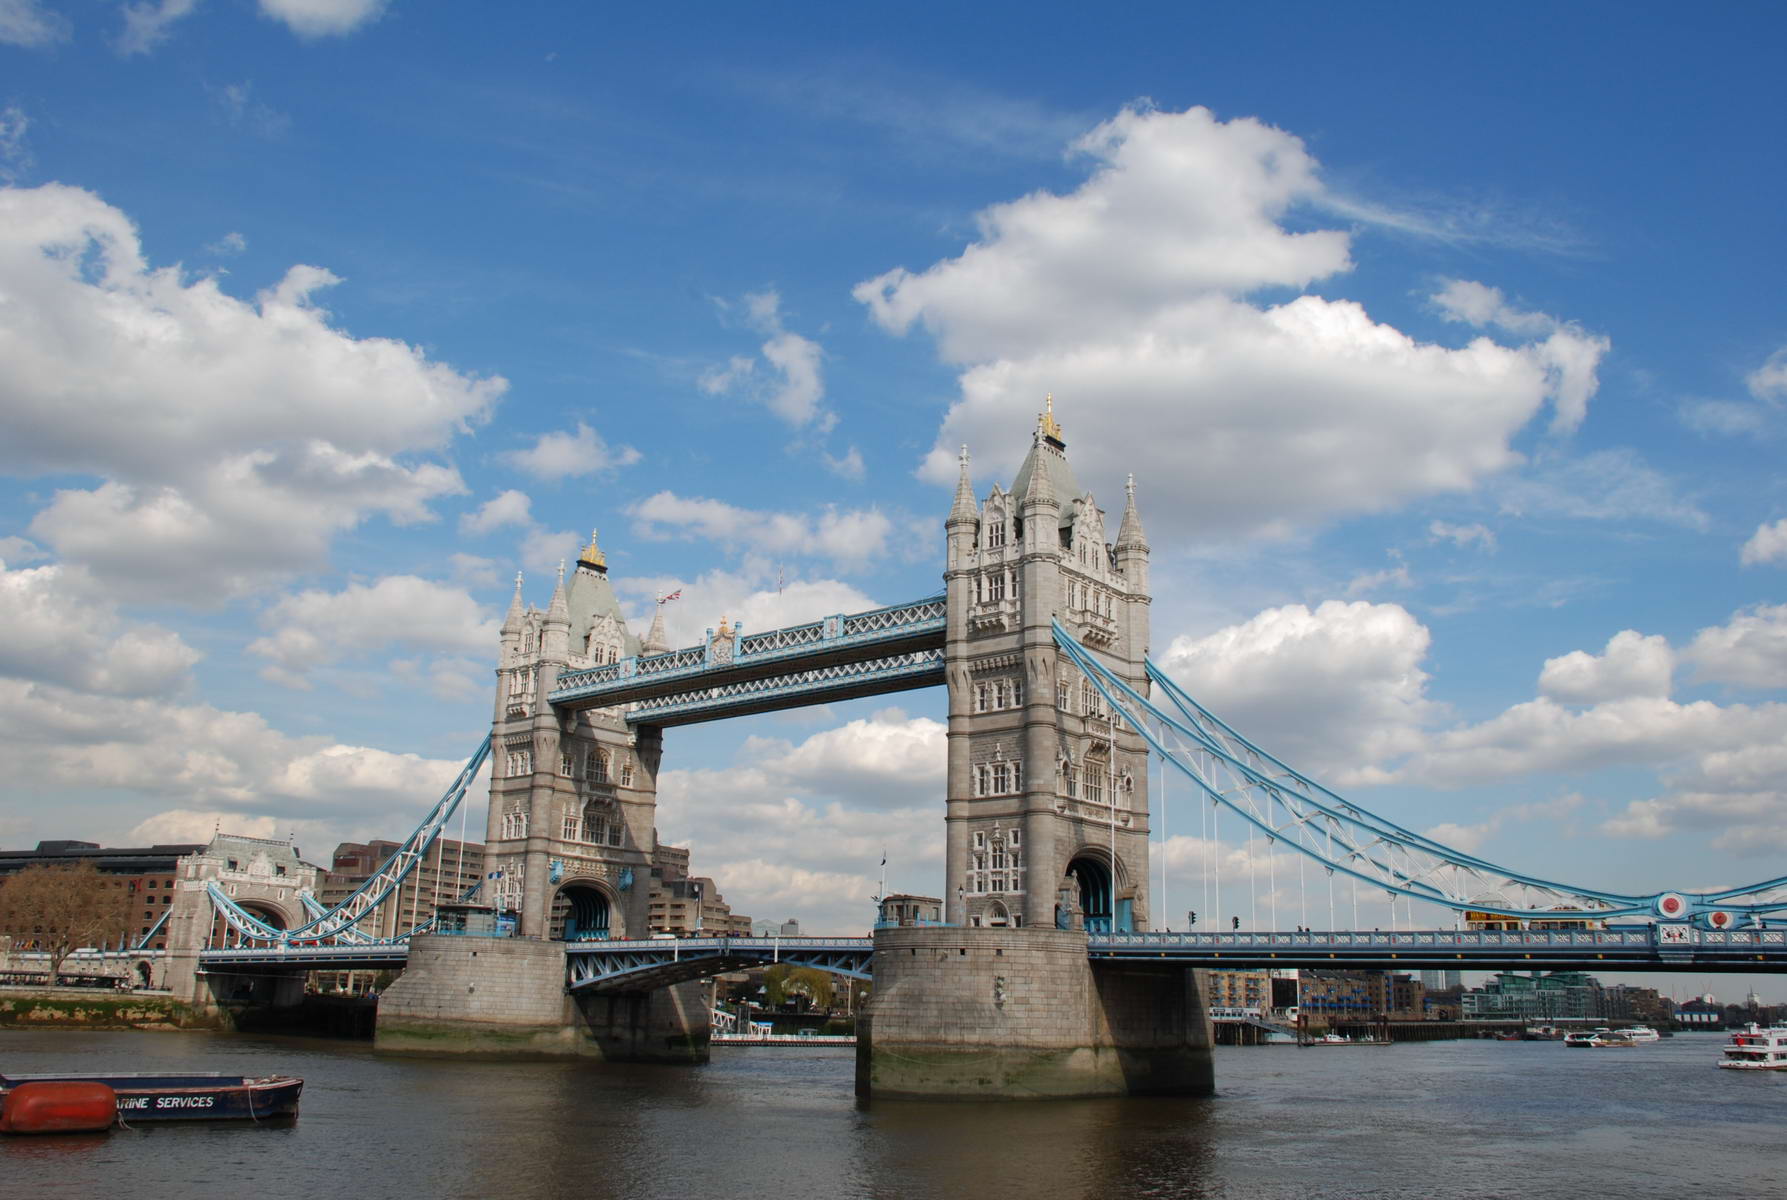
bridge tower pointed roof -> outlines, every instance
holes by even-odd
[[[1062,522],[1071,521],[1074,501],[1086,496],[1066,458],[1064,432],[1054,416],[1051,393],[1046,399],[1046,408],[1039,416],[1031,447],[1012,483],[1010,491],[1022,503],[1046,497],[1060,505]]]

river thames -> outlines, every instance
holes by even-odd
[[[1787,1074],[1717,1071],[1722,1035],[1683,1035],[1634,1050],[1565,1050],[1559,1043],[1437,1042],[1375,1047],[1217,1049],[1217,1097],[1009,1103],[856,1102],[851,1049],[717,1048],[708,1067],[675,1068],[569,1063],[481,1063],[375,1055],[366,1043],[193,1034],[0,1032],[0,1071],[202,1070],[303,1075],[302,1118],[284,1127],[166,1126],[93,1136],[0,1139],[0,1174],[7,1197],[460,1197],[947,1198],[995,1200],[1066,1197],[1787,1197]]]

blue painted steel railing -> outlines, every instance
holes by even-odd
[[[795,668],[802,659],[820,658],[845,651],[870,651],[877,646],[944,634],[947,607],[942,597],[933,597],[854,614],[841,614],[803,625],[721,640],[650,656],[642,656],[562,675],[548,700],[555,705],[600,706],[605,694],[614,692],[624,702],[638,696],[644,683],[657,695],[699,686],[702,676],[712,672],[769,669],[783,664]]]
[[[679,693],[659,701],[641,702],[626,715],[629,722],[655,724],[669,723],[698,714],[748,708],[753,700],[809,698],[815,701],[834,691],[868,690],[891,684],[915,687],[945,682],[943,650],[918,651],[889,658],[831,666]]]
[[[1515,967],[1521,969],[1570,966],[1609,969],[1780,969],[1787,966],[1787,928],[1704,930],[1683,923],[1590,930],[1453,930],[1193,933],[1149,932],[1089,936],[1088,951],[1094,960],[1181,961],[1201,966],[1389,967],[1403,969],[1431,966],[1474,968]]]

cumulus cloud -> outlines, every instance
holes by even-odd
[[[854,482],[860,482],[865,476],[864,462],[858,449],[853,444],[843,456],[823,455],[823,461],[827,470],[841,478]]]
[[[138,3],[127,3],[121,8],[124,24],[116,42],[117,51],[123,55],[147,54],[167,39],[169,29],[174,23],[190,15],[198,6],[198,0],[146,0]]]
[[[1582,773],[1610,768],[1656,772],[1656,793],[1633,800],[1601,826],[1615,836],[1656,837],[1679,833],[1708,837],[1715,848],[1749,853],[1761,847],[1787,850],[1787,704],[1774,700],[1723,705],[1706,700],[1684,702],[1670,695],[1675,663],[1693,666],[1698,680],[1776,691],[1787,685],[1787,606],[1762,606],[1734,614],[1727,623],[1701,630],[1685,649],[1675,650],[1662,638],[1625,630],[1611,638],[1600,655],[1579,651],[1549,659],[1539,674],[1538,695],[1483,721],[1428,733],[1415,740],[1399,762],[1362,774],[1379,782],[1448,788],[1493,784],[1557,773]]]
[[[609,447],[596,431],[579,421],[575,432],[554,432],[541,435],[532,447],[524,450],[506,452],[498,457],[507,464],[542,481],[555,482],[568,478],[597,474],[634,464],[641,459],[640,452],[629,446]]]
[[[30,126],[29,118],[23,110],[15,104],[0,109],[0,183],[11,183],[35,164],[25,140]]]
[[[878,602],[851,585],[832,579],[787,578],[774,566],[758,560],[739,571],[710,571],[690,580],[671,577],[625,577],[615,580],[616,591],[643,609],[633,624],[634,632],[642,634],[652,619],[650,604],[661,596],[680,591],[680,599],[663,605],[667,637],[673,646],[694,645],[723,620],[749,631],[768,630],[816,620],[831,615],[864,611],[878,607]]]
[[[795,430],[811,427],[822,433],[829,431],[837,418],[824,409],[823,353],[818,343],[786,329],[780,309],[780,296],[774,289],[747,295],[739,308],[747,325],[767,337],[758,350],[768,369],[766,378],[757,373],[758,359],[734,355],[725,366],[709,369],[698,379],[701,389],[712,395],[742,393],[762,404]],[[722,309],[730,311],[733,306],[722,303]]]
[[[1546,661],[1539,677],[1538,690],[1542,696],[1562,703],[1591,705],[1631,697],[1667,697],[1671,691],[1675,656],[1665,637],[1645,636],[1628,629],[1610,639],[1603,654],[1598,656],[1578,650]]]
[[[509,489],[492,498],[475,512],[462,515],[459,524],[461,533],[473,536],[480,536],[501,528],[513,526],[530,529],[533,525],[530,497],[517,490]]]
[[[65,39],[68,35],[68,24],[64,18],[45,9],[38,0],[0,0],[0,42],[25,47],[39,47]]]
[[[816,516],[745,509],[714,499],[680,496],[666,489],[630,505],[625,511],[634,519],[636,532],[647,539],[703,538],[737,550],[754,550],[769,554],[824,558],[843,566],[862,567],[885,556],[895,531],[893,521],[878,509],[842,509],[829,505]]]
[[[291,684],[311,668],[390,647],[485,654],[497,643],[498,625],[463,589],[407,575],[387,576],[370,585],[354,584],[337,593],[309,590],[284,598],[262,614],[261,622],[270,634],[249,644],[248,651],[270,660],[276,682]]]
[[[1440,711],[1425,693],[1427,676],[1420,666],[1431,642],[1428,630],[1399,605],[1328,601],[1313,610],[1299,604],[1270,609],[1245,622],[1199,638],[1176,637],[1157,661],[1186,691],[1259,746],[1327,783],[1341,785],[1372,778],[1375,767],[1417,748],[1424,728]]]
[[[1758,400],[1776,401],[1787,400],[1787,347],[1774,352],[1763,364],[1746,377],[1746,383],[1751,394]]]
[[[1480,523],[1461,526],[1434,519],[1429,526],[1429,537],[1432,542],[1448,541],[1462,550],[1473,545],[1480,546],[1484,551],[1492,553],[1497,549],[1497,540],[1494,532]]]
[[[81,571],[57,565],[10,571],[0,560],[0,676],[56,684],[76,690],[114,696],[159,696],[184,689],[190,683],[190,669],[201,656],[175,633],[152,625],[126,622],[118,615],[114,598]]]
[[[1787,517],[1770,524],[1761,524],[1740,550],[1740,562],[1745,566],[1779,562],[1787,559]]]
[[[302,38],[314,38],[349,34],[376,20],[388,7],[388,0],[259,0],[259,9],[265,17],[280,21]]]
[[[335,821],[372,821],[387,829],[409,829],[440,795],[462,764],[338,743],[327,737],[292,738],[273,729],[257,714],[222,710],[209,705],[182,705],[153,699],[98,696],[25,680],[0,678],[0,769],[18,791],[75,795],[103,790],[149,801],[172,800],[182,807],[301,819],[324,815]]]
[[[0,285],[14,302],[0,309],[0,471],[27,476],[62,474],[101,476],[100,486],[59,490],[31,528],[62,556],[107,578],[127,579],[153,596],[205,601],[259,587],[323,561],[332,535],[379,513],[398,523],[428,520],[432,501],[463,489],[455,469],[404,456],[438,449],[486,417],[507,386],[503,379],[467,377],[397,340],[354,337],[332,326],[315,293],[339,281],[325,269],[299,265],[249,303],[224,294],[214,278],[189,280],[176,268],[152,268],[144,261],[136,231],[123,213],[81,189],[48,184],[37,189],[0,189]]]
[[[1683,654],[1684,659],[1693,664],[1698,680],[1767,689],[1787,688],[1787,605],[1763,605],[1737,613],[1724,625],[1701,630]]]
[[[659,826],[667,842],[690,845],[695,869],[716,879],[734,910],[759,917],[798,917],[806,929],[823,932],[858,932],[871,925],[879,862],[884,852],[889,859],[889,888],[938,894],[941,884],[941,799],[943,788],[945,726],[894,707],[812,735],[798,744],[769,739],[751,739],[733,766],[717,770],[665,770],[659,777]]]
[[[1493,326],[1518,336],[1543,336],[1543,340],[1529,343],[1527,351],[1547,370],[1555,403],[1553,432],[1572,432],[1586,416],[1588,401],[1597,389],[1596,367],[1610,346],[1608,339],[1587,333],[1546,314],[1520,310],[1507,303],[1500,290],[1473,281],[1451,280],[1432,299],[1445,317],[1481,327]]]
[[[946,361],[962,366],[960,392],[920,473],[934,482],[953,483],[959,444],[985,447],[996,471],[1015,467],[1014,431],[1029,423],[1045,391],[1062,398],[1057,410],[1074,438],[1076,410],[1087,424],[1073,451],[1083,477],[1115,479],[1131,469],[1156,498],[1150,528],[1177,534],[1279,533],[1353,512],[1381,511],[1413,498],[1470,488],[1520,462],[1509,441],[1550,401],[1560,428],[1580,422],[1604,343],[1561,326],[1539,344],[1508,347],[1481,335],[1458,349],[1423,343],[1374,320],[1355,302],[1304,295],[1272,305],[1249,299],[1264,288],[1303,288],[1351,268],[1350,238],[1341,230],[1293,230],[1291,217],[1325,196],[1316,163],[1297,138],[1253,120],[1218,121],[1205,109],[1178,113],[1127,109],[1077,142],[1073,150],[1093,165],[1088,181],[1069,194],[1037,192],[980,213],[978,239],[959,255],[917,272],[899,267],[859,284],[853,293],[882,327],[895,335],[924,327]],[[1141,440],[1115,435],[1135,428],[1150,432]]]

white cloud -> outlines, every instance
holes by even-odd
[[[1519,310],[1508,304],[1500,290],[1477,282],[1452,279],[1431,299],[1447,318],[1481,327],[1496,326],[1513,335],[1545,338],[1529,344],[1525,350],[1546,369],[1555,405],[1553,432],[1570,432],[1579,427],[1586,415],[1588,402],[1597,388],[1596,367],[1611,345],[1605,337],[1588,334],[1547,314]]]
[[[940,796],[943,788],[944,726],[888,708],[838,728],[815,733],[798,745],[753,738],[734,767],[718,770],[665,770],[659,779],[659,823],[666,842],[690,845],[694,870],[714,878],[734,911],[761,917],[798,917],[804,928],[817,932],[859,932],[870,927],[881,855],[887,853],[889,888],[937,894],[941,884]]]
[[[476,512],[462,515],[459,523],[460,533],[479,537],[501,528],[512,526],[530,529],[533,525],[530,497],[518,490],[510,489],[504,491],[482,505]]]
[[[399,456],[438,449],[488,415],[507,384],[461,374],[399,341],[351,336],[333,327],[314,295],[338,279],[319,267],[297,266],[249,303],[227,296],[210,277],[188,281],[178,269],[147,266],[135,230],[123,213],[82,190],[48,184],[36,189],[0,189],[0,286],[14,302],[0,308],[0,471],[26,476],[68,474],[101,476],[98,488],[62,490],[31,525],[65,560],[81,562],[106,578],[141,582],[147,594],[202,601],[257,587],[322,562],[332,535],[379,512],[400,523],[430,519],[430,503],[463,487],[453,468]]]
[[[122,11],[124,26],[117,39],[116,46],[119,53],[124,55],[147,54],[168,38],[169,27],[192,13],[198,7],[198,0],[143,0],[143,2],[123,4]]]
[[[571,530],[552,530],[535,523],[523,535],[518,552],[523,566],[531,571],[546,573],[575,560],[575,556],[583,544],[583,535]]]
[[[1345,591],[1348,596],[1359,596],[1391,587],[1407,589],[1413,586],[1413,580],[1405,563],[1373,572],[1361,573],[1348,582]]]
[[[773,378],[761,379],[756,372],[757,359],[734,355],[723,368],[712,368],[702,374],[698,382],[701,389],[714,396],[741,390],[796,430],[811,426],[822,433],[831,430],[837,418],[824,410],[823,353],[818,343],[785,329],[780,308],[780,296],[774,289],[747,295],[742,304],[745,323],[768,338],[760,345],[760,356],[773,373]],[[722,302],[723,312],[732,307]]]
[[[1549,514],[1584,520],[1650,520],[1697,529],[1708,527],[1708,516],[1691,500],[1680,496],[1670,480],[1650,466],[1635,450],[1621,448],[1594,452],[1577,458],[1547,458],[1523,475],[1500,480],[1494,488],[1502,511],[1514,515]]]
[[[1545,661],[1537,686],[1541,696],[1567,704],[1591,705],[1631,697],[1667,697],[1671,692],[1675,656],[1665,637],[1645,636],[1627,629],[1610,638],[1603,655],[1595,656],[1579,650]]]
[[[1602,655],[1574,652],[1548,660],[1539,676],[1540,694],[1482,722],[1428,734],[1416,740],[1400,763],[1361,775],[1378,782],[1445,788],[1494,784],[1557,773],[1652,770],[1658,774],[1657,794],[1632,801],[1601,826],[1615,836],[1656,837],[1677,834],[1707,837],[1714,848],[1742,852],[1787,849],[1787,702],[1720,705],[1709,701],[1679,702],[1668,695],[1675,660],[1695,666],[1699,679],[1778,691],[1787,686],[1787,605],[1737,612],[1727,624],[1702,630],[1685,650],[1675,651],[1661,638],[1624,630],[1610,639]]]
[[[33,543],[24,538],[16,536],[0,537],[0,560],[18,563],[25,563],[39,561],[49,556]]]
[[[634,464],[641,459],[640,452],[629,446],[609,447],[596,431],[580,421],[575,432],[554,432],[541,435],[530,449],[506,452],[499,456],[502,461],[542,481],[551,482],[605,472]]]
[[[287,115],[253,98],[253,85],[247,82],[226,85],[211,90],[212,99],[228,125],[264,138],[275,139],[282,137],[290,128],[291,120]]]
[[[457,581],[473,587],[487,587],[496,585],[499,581],[496,560],[462,553],[454,553],[449,558],[452,577]]]
[[[497,623],[462,589],[407,575],[385,576],[372,585],[354,584],[337,593],[309,590],[283,599],[261,615],[261,624],[271,632],[246,648],[279,668],[275,681],[289,683],[311,668],[389,647],[487,654],[497,643]]]
[[[1116,480],[1133,469],[1150,500],[1149,528],[1171,535],[1276,533],[1356,512],[1381,511],[1420,496],[1468,489],[1521,461],[1509,442],[1551,400],[1562,428],[1579,422],[1603,343],[1562,328],[1537,346],[1506,347],[1482,336],[1457,349],[1422,343],[1371,319],[1358,303],[1307,295],[1266,307],[1246,299],[1261,288],[1301,288],[1350,268],[1349,238],[1343,231],[1287,229],[1293,211],[1324,196],[1315,163],[1297,139],[1253,120],[1218,122],[1205,109],[1166,113],[1130,109],[1097,128],[1074,147],[1094,163],[1090,179],[1068,195],[1038,192],[982,212],[978,240],[958,256],[916,273],[899,267],[858,285],[854,293],[883,328],[898,335],[923,325],[946,361],[961,365],[960,392],[920,473],[933,482],[954,483],[959,444],[984,448],[996,472],[1016,466],[1012,432],[1030,423],[1045,391],[1056,394],[1081,478]]]
[[[859,612],[877,607],[877,602],[853,586],[831,579],[780,578],[776,566],[756,561],[744,572],[710,571],[692,580],[664,577],[626,577],[615,580],[616,591],[647,605],[659,596],[681,591],[681,599],[665,604],[666,636],[672,646],[694,645],[701,640],[707,630],[717,628],[722,619],[749,632],[780,628],[837,614]],[[633,624],[634,632],[642,635],[651,621],[649,606]]]
[[[247,248],[247,242],[245,237],[242,233],[232,231],[224,235],[215,242],[210,244],[206,248],[207,252],[217,256],[236,255],[244,253]]]
[[[1434,519],[1429,526],[1429,538],[1434,541],[1449,541],[1462,550],[1474,544],[1479,545],[1487,552],[1493,553],[1497,547],[1497,540],[1494,532],[1480,523],[1461,526]]]
[[[745,509],[712,499],[679,496],[671,491],[662,491],[628,506],[626,513],[634,518],[637,535],[650,539],[703,538],[736,550],[756,550],[767,554],[824,558],[843,566],[863,567],[887,554],[894,531],[893,521],[878,509],[841,509],[828,505],[818,516]]]
[[[1300,770],[1335,786],[1370,777],[1375,766],[1418,747],[1422,728],[1437,712],[1425,693],[1427,676],[1420,666],[1431,641],[1427,630],[1399,605],[1327,601],[1313,611],[1301,604],[1269,609],[1246,622],[1200,638],[1175,637],[1158,662],[1191,695],[1256,744]]]
[[[1763,364],[1745,378],[1750,393],[1758,400],[1776,401],[1787,400],[1787,347],[1774,352]]]
[[[346,35],[377,19],[388,7],[388,0],[258,0],[263,16],[282,22],[300,37],[309,38]]]
[[[0,183],[10,183],[34,165],[34,160],[25,142],[30,125],[30,120],[23,110],[13,103],[0,110]]]
[[[862,457],[857,447],[852,445],[843,456],[836,457],[826,453],[822,458],[827,470],[841,478],[854,482],[861,482],[866,474]]]
[[[1750,539],[1746,541],[1740,552],[1740,562],[1745,566],[1777,562],[1787,560],[1787,517],[1770,524],[1760,524]]]
[[[42,46],[65,39],[68,35],[68,23],[59,15],[45,10],[38,0],[0,0],[0,43],[29,47]]]
[[[1737,613],[1724,625],[1701,630],[1683,654],[1683,658],[1695,667],[1697,679],[1764,689],[1787,689],[1787,605],[1768,606],[1764,605]]]
[[[152,625],[123,622],[117,612],[113,598],[80,571],[56,565],[11,571],[0,561],[0,676],[51,683],[86,692],[124,696],[162,695],[184,689],[190,683],[190,669],[201,655],[173,632]]]
[[[291,738],[270,728],[260,715],[149,699],[99,696],[16,679],[0,679],[0,771],[19,792],[77,796],[99,792],[128,796],[134,805],[156,800],[199,811],[221,811],[290,820],[326,819],[369,831],[413,828],[463,764],[333,742],[329,737]]]

